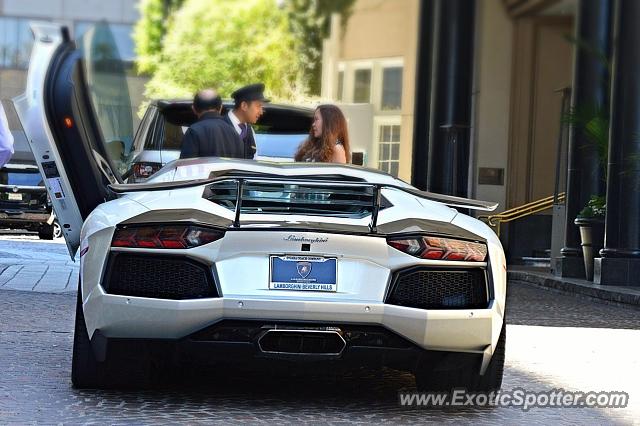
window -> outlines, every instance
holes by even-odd
[[[371,79],[371,69],[360,69],[355,71],[354,80],[354,91],[353,102],[358,103],[370,103]]]
[[[381,125],[379,128],[379,145],[378,168],[383,171],[388,173],[396,177],[398,176],[399,164],[400,138],[400,125]]]
[[[338,101],[342,101],[343,99],[344,76],[344,71],[339,71],[338,73],[337,92],[336,97]]]
[[[389,67],[383,69],[382,93],[381,106],[381,110],[397,110],[401,109],[402,95],[402,77],[403,67]]]
[[[126,76],[126,66],[119,56],[118,38],[112,34],[107,24],[97,24],[94,29],[87,30],[78,41],[89,95],[102,136],[106,144],[109,156],[116,168],[115,172],[122,174],[127,171],[135,153],[135,147],[133,143],[134,130],[132,104]]]
[[[3,168],[0,172],[0,184],[15,186],[21,185],[22,186],[40,186],[43,182],[41,175],[37,170],[34,171],[29,169],[21,170],[15,170]]]
[[[172,123],[167,120],[164,121],[163,137],[162,146],[161,144],[162,149],[175,150],[180,150],[182,145],[182,141],[185,133],[189,126],[183,126]]]
[[[132,62],[135,58],[133,35],[133,26],[126,24],[115,24],[109,23],[108,26],[115,40],[115,44],[117,48],[119,57],[125,62]],[[76,22],[74,34],[75,39],[79,39],[83,35],[98,23],[92,22]]]
[[[28,69],[29,58],[33,41],[33,37],[29,27],[29,20],[9,17],[0,17],[0,67],[5,68]]]

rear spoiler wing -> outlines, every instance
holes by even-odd
[[[465,198],[422,191],[412,187],[385,183],[373,183],[358,181],[328,180],[309,179],[308,177],[275,177],[271,176],[259,177],[255,175],[229,177],[224,175],[207,179],[190,180],[174,182],[165,182],[141,184],[112,184],[108,186],[115,194],[123,194],[133,192],[169,190],[199,186],[222,182],[235,182],[237,190],[234,227],[240,227],[239,217],[242,205],[242,189],[246,183],[267,183],[296,184],[343,187],[372,187],[373,193],[372,216],[370,226],[371,231],[375,232],[381,201],[381,189],[386,188],[397,189],[423,199],[438,202],[451,207],[485,211],[494,211],[499,203],[469,199]]]

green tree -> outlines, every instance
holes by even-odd
[[[160,60],[164,37],[168,28],[168,22],[170,22],[174,12],[180,8],[185,0],[142,0],[139,7],[141,16],[134,29],[134,39],[136,48],[138,72],[151,74],[155,71]]]
[[[305,41],[297,45],[301,56],[304,81],[309,93],[313,95],[319,95],[321,87],[322,55],[322,43],[330,34],[331,15],[336,12],[342,16],[341,24],[344,29],[349,18],[355,0],[285,0],[291,28],[296,37]]]
[[[295,91],[299,73],[298,49],[289,27],[286,12],[278,6],[276,0],[245,0],[241,2],[230,0],[186,0],[168,20],[166,35],[158,37],[154,29],[152,40],[160,47],[159,55],[149,62],[157,64],[152,66],[153,76],[147,85],[145,94],[149,98],[165,98],[189,96],[202,87],[216,87],[224,97],[240,86],[259,81],[265,83],[269,95],[282,99],[290,98]]]

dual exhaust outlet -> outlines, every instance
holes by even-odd
[[[301,357],[314,358],[337,358],[341,356],[346,346],[346,342],[342,335],[342,331],[338,328],[333,327],[317,328],[291,327],[279,328],[267,328],[260,336],[257,341],[259,352],[268,357],[287,358],[297,358]]]

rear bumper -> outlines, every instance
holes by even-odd
[[[7,225],[16,224],[14,225],[25,224],[44,224],[48,222],[51,216],[51,212],[9,212],[11,213],[4,212],[0,212],[0,224]]]
[[[101,286],[96,286],[85,300],[84,309],[89,337],[98,329],[105,338],[154,339],[181,339],[223,320],[251,320],[300,322],[323,325],[341,323],[381,326],[423,349],[431,350],[476,353],[490,356],[493,352],[502,324],[502,315],[493,301],[488,309],[438,310],[426,310],[376,303],[348,303],[342,302],[243,297],[228,297],[193,300],[163,300],[106,294]]]
[[[369,326],[334,324],[323,327],[339,330],[344,338],[345,346],[337,356],[317,354],[293,354],[265,352],[260,343],[260,337],[276,330],[276,327],[305,327],[310,328],[309,324],[297,323],[224,320],[181,339],[167,339],[107,338],[99,330],[92,336],[92,346],[97,359],[104,360],[108,354],[118,354],[122,348],[128,353],[135,353],[154,359],[172,362],[175,365],[221,365],[245,366],[251,369],[270,370],[284,368],[289,372],[295,369],[306,371],[336,371],[340,368],[380,367],[384,366],[413,373],[423,365],[431,365],[438,369],[445,370],[475,363],[480,369],[482,360],[482,354],[425,350],[391,332],[381,327]],[[233,331],[225,333],[225,329]]]

